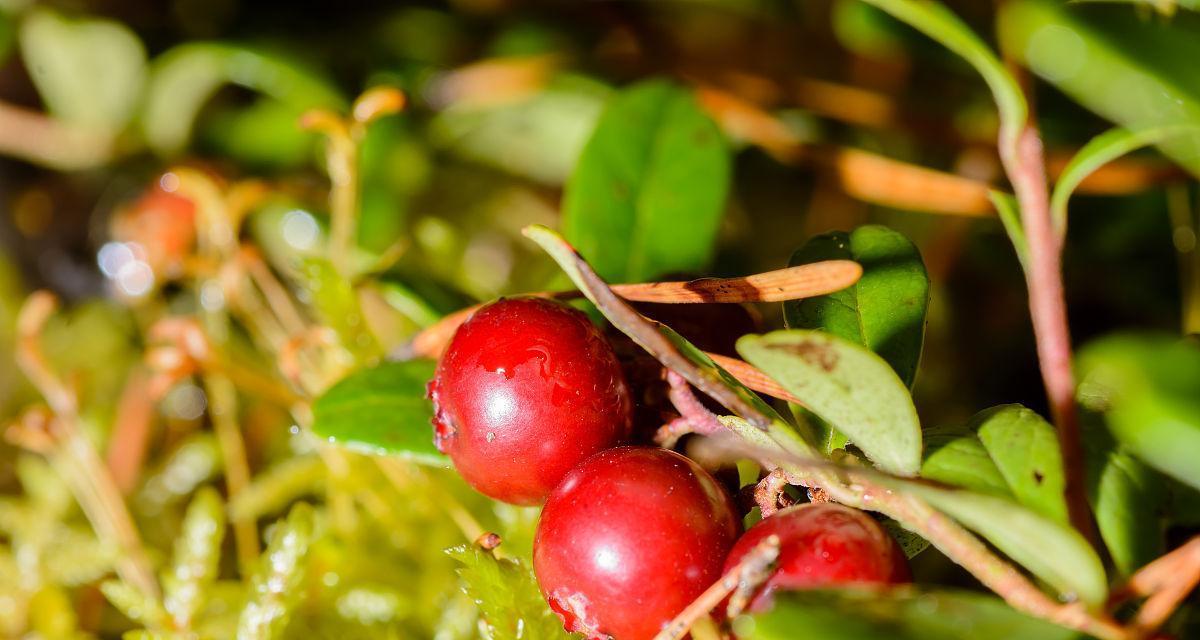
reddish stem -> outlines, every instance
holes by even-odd
[[[1026,271],[1030,310],[1041,371],[1059,441],[1065,477],[1065,497],[1072,524],[1089,538],[1093,536],[1087,501],[1081,438],[1074,396],[1075,385],[1072,368],[1072,355],[1063,284],[1061,257],[1064,239],[1052,226],[1042,143],[1035,127],[1029,124],[1018,136],[1015,145],[1000,144],[1001,157],[1017,197],[1027,241],[1029,261]]]

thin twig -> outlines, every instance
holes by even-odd
[[[1134,617],[1131,625],[1143,636],[1149,636],[1161,627],[1200,581],[1200,536],[1197,536],[1181,547],[1160,558],[1146,567],[1132,578],[1130,584],[1136,588],[1150,586],[1136,583],[1148,582],[1151,575],[1158,579],[1153,581],[1152,590],[1147,590],[1149,597]]]
[[[224,462],[226,486],[231,500],[245,491],[249,484],[251,475],[238,418],[238,407],[236,389],[228,377],[217,373],[210,373],[202,377],[209,401],[210,415]],[[256,523],[251,519],[240,519],[233,522],[235,542],[239,567],[243,576],[250,576],[259,552],[259,544]]]
[[[756,546],[681,612],[656,635],[653,640],[678,640],[683,637],[697,620],[705,616],[732,593],[738,593],[730,604],[733,616],[744,608],[749,599],[748,594],[752,594],[755,590],[770,574],[779,555],[780,541],[778,535],[770,535]]]
[[[57,308],[57,300],[49,292],[37,291],[28,298],[18,316],[17,362],[29,379],[47,400],[54,415],[50,422],[55,428],[56,454],[63,457],[62,464],[55,464],[71,485],[78,501],[99,536],[112,542],[122,553],[116,569],[123,581],[153,597],[158,597],[159,588],[136,527],[119,490],[103,461],[79,425],[77,397],[52,370],[42,351],[41,336],[46,322]]]

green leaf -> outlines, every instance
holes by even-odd
[[[376,367],[359,370],[336,384],[314,403],[313,432],[333,442],[358,450],[381,455],[395,455],[438,466],[447,466],[447,459],[434,447],[431,423],[433,412],[432,405],[426,397],[425,385],[433,376],[437,364],[430,360],[413,360],[402,362],[387,362]]]
[[[764,371],[804,403],[805,407],[846,435],[881,469],[899,475],[914,476],[920,468],[922,443],[919,420],[907,387],[890,366],[879,356],[856,344],[824,332],[794,329],[766,334],[743,336],[737,343],[738,352],[751,363]]]
[[[361,307],[357,293],[352,284],[338,272],[329,261],[322,258],[306,257],[301,259],[301,274],[306,290],[311,296],[315,307],[322,320],[336,331],[344,347],[362,360],[369,360],[379,354],[381,350],[377,340],[370,331]]]
[[[1146,131],[1180,125],[1200,125],[1200,88],[1195,81],[1193,60],[1200,56],[1200,46],[1195,37],[1195,21],[1177,21],[1140,20],[1132,10],[1109,10],[1053,1],[1022,0],[1005,3],[999,10],[996,27],[1003,50],[1088,109],[1132,131]],[[1162,138],[1156,142],[1162,151],[1195,175],[1200,175],[1200,132]]]
[[[971,418],[965,431],[957,434],[941,433],[929,449],[920,474],[924,478],[986,494],[1008,498],[1056,522],[1068,524],[1067,507],[1063,496],[1065,481],[1056,433],[1051,425],[1035,412],[1019,405],[1012,404],[997,406],[980,412]]]
[[[859,263],[863,269],[863,276],[851,287],[828,295],[787,302],[784,306],[785,319],[789,328],[820,329],[871,349],[889,363],[905,384],[911,387],[915,378],[922,350],[930,291],[929,279],[917,248],[904,235],[880,225],[861,226],[850,233],[834,232],[814,237],[792,256],[791,266],[833,259],[848,259]]]
[[[981,412],[971,419],[970,425],[977,435],[1017,502],[1049,518],[1064,524],[1068,523],[1067,507],[1063,496],[1065,481],[1056,433],[1053,427],[1037,413],[1019,405],[1012,404],[995,407]]]
[[[1028,244],[1022,222],[1020,218],[1019,207],[1015,197],[1011,194],[994,189],[989,191],[989,198],[996,210],[1004,228],[1016,252],[1023,269],[1028,271],[1030,262]]]
[[[803,458],[813,457],[814,453],[809,443],[760,398],[717,365],[705,354],[669,328],[646,319],[612,291],[570,244],[555,232],[541,225],[531,225],[523,230],[524,234],[544,249],[559,265],[572,281],[612,324],[655,357],[665,366],[676,372],[741,418],[723,417],[722,421],[751,445],[765,449],[776,450],[780,447],[794,455]]]
[[[1171,127],[1159,127],[1141,130],[1130,130],[1118,127],[1110,130],[1093,138],[1072,157],[1057,179],[1051,199],[1051,211],[1054,224],[1059,233],[1065,233],[1067,222],[1067,202],[1078,185],[1092,173],[1104,165],[1130,152],[1148,145],[1160,143],[1186,132],[1200,132],[1200,127],[1175,126]]]
[[[1119,575],[1125,577],[1165,552],[1164,523],[1162,514],[1165,510],[1169,489],[1161,476],[1147,467],[1118,445],[1102,424],[1085,424],[1084,443],[1087,466],[1088,492],[1100,535],[1108,550]]]
[[[129,28],[115,21],[94,19],[68,19],[51,10],[35,9],[25,17],[20,30],[21,54],[32,79],[50,112],[67,121],[115,134],[129,122],[139,101],[146,74],[146,54],[143,45]]]
[[[728,148],[718,128],[699,106],[691,92],[667,82],[655,81],[635,85],[614,98],[604,111],[565,189],[562,226],[564,234],[606,279],[631,282],[648,280],[666,273],[701,269],[710,261],[731,178]]]
[[[189,506],[184,519],[180,536],[176,539],[172,570],[163,577],[164,595],[163,605],[178,629],[190,629],[192,621],[203,605],[207,589],[217,578],[219,566],[221,544],[225,528],[224,506],[218,493],[209,486],[199,491]]]
[[[250,579],[251,596],[240,616],[237,633],[237,640],[272,640],[281,636],[295,606],[304,594],[301,588],[305,575],[306,557],[314,538],[314,512],[307,503],[298,503],[292,509],[285,521],[276,524],[267,547],[259,560],[259,565]]]
[[[925,455],[920,474],[924,478],[981,493],[1000,496],[1013,497],[1010,489],[983,443],[975,433],[962,428],[948,429],[932,429],[925,432]]]
[[[991,91],[997,104],[1002,125],[1002,145],[1015,148],[1016,138],[1024,126],[1028,110],[1024,95],[1016,81],[993,51],[960,19],[940,2],[925,0],[864,0],[930,37],[964,59],[981,75]]]
[[[582,78],[552,78],[550,85],[527,100],[489,104],[452,103],[434,118],[431,128],[432,138],[438,143],[471,160],[550,185],[561,185],[568,180],[601,115],[607,97],[611,90],[597,82]]]
[[[188,143],[196,120],[202,108],[223,85],[232,84],[259,92],[291,107],[297,115],[310,108],[343,106],[344,101],[332,86],[309,71],[279,56],[239,46],[219,43],[198,42],[180,45],[159,56],[153,64],[141,123],[144,137],[152,149],[161,155],[174,155],[182,152]]]
[[[897,487],[924,499],[936,508],[982,536],[1002,552],[1054,587],[1066,598],[1077,598],[1090,605],[1102,604],[1107,596],[1107,579],[1101,561],[1086,540],[1070,526],[1047,518],[1008,499],[961,490],[947,489],[911,482],[905,482]]]
[[[480,607],[480,615],[488,631],[487,640],[507,640],[573,638],[579,637],[565,631],[561,622],[542,598],[532,571],[523,562],[507,559],[498,559],[492,552],[483,550],[475,545],[465,545],[447,549],[446,553],[463,565],[458,569],[465,593]]]
[[[1084,405],[1104,413],[1107,424],[1115,437],[1131,453],[1153,467],[1195,488],[1200,489],[1200,386],[1200,347],[1195,342],[1164,335],[1123,334],[1103,338],[1088,345],[1078,354],[1077,365],[1080,373],[1079,398]]]
[[[1070,640],[1084,637],[1077,632],[1019,613],[994,596],[964,591],[918,591],[914,589],[899,589],[885,592],[864,590],[808,591],[777,594],[775,607],[765,614],[735,621],[735,629],[740,640],[791,640],[795,638],[854,640]]]

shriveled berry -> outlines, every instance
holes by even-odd
[[[541,591],[568,630],[583,633],[590,639],[649,640],[721,575],[722,562],[741,528],[730,501],[716,481],[696,463],[672,451],[646,447],[621,447],[598,453],[571,471],[551,494],[543,510],[534,545],[534,567]]]
[[[540,504],[570,469],[594,453],[621,443],[630,435],[631,403],[621,368],[608,342],[583,313],[557,302],[536,298],[501,299],[478,310],[458,329],[441,360],[428,390],[434,405],[435,443],[450,456],[458,472],[477,490],[496,499],[515,504]]]
[[[736,543],[725,564],[727,571],[771,534],[779,536],[780,550],[776,569],[753,599],[751,607],[754,611],[770,608],[773,593],[777,590],[863,585],[882,585],[904,583],[911,580],[906,558],[899,546],[876,521],[864,512],[837,504],[801,504],[782,510],[751,527]]]

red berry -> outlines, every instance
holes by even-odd
[[[435,441],[439,449],[450,456],[459,473],[476,489],[492,498],[515,504],[540,504],[571,468],[596,452],[615,446],[629,437],[632,407],[619,362],[600,332],[581,311],[538,297],[499,300],[478,310],[457,331],[440,362],[428,390],[434,405]]]
[[[725,563],[725,570],[729,570],[768,536],[775,534],[780,538],[780,551],[777,568],[754,599],[750,608],[760,611],[770,607],[772,593],[778,589],[795,589],[877,584],[882,585],[910,582],[910,575],[905,556],[899,546],[872,517],[861,511],[834,504],[824,503],[799,505],[785,509],[751,527],[737,542]]]
[[[586,634],[589,639],[650,640],[661,628],[720,577],[722,562],[741,528],[730,501],[716,481],[696,463],[672,451],[646,447],[621,447],[598,453],[571,471],[551,494],[543,510],[534,545],[534,567],[541,591],[568,630]]]
[[[174,275],[195,243],[196,235],[196,215],[194,203],[185,197],[156,188],[148,190],[135,201],[118,211],[112,223],[112,234],[115,240],[136,245],[144,260],[155,274],[161,277]]]

